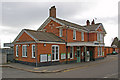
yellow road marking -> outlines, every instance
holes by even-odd
[[[94,63],[89,65],[83,66],[78,67],[66,70],[63,71],[66,72],[73,70],[86,68],[89,66],[96,66],[96,65],[108,62],[112,61],[117,60],[117,58],[113,58],[110,60],[98,63]]]
[[[32,68],[35,69],[40,69],[38,68]]]
[[[44,71],[48,71],[46,70],[41,70]]]

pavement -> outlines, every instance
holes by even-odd
[[[7,67],[16,69],[23,70],[28,72],[37,73],[52,73],[63,72],[61,71],[66,72],[73,69],[82,68],[83,66],[83,68],[96,65],[99,64],[100,64],[111,61],[117,58],[114,57],[119,55],[108,55],[106,58],[99,60],[87,62],[78,63],[64,64],[54,65],[48,66],[36,67],[23,64],[17,63],[12,63],[1,65],[0,66],[1,67]]]

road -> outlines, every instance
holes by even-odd
[[[104,62],[105,63],[93,64],[95,65],[86,66],[82,67],[69,70],[63,71],[64,72],[54,73],[33,73],[20,70],[9,68],[3,68],[3,73],[2,77],[5,78],[117,78],[118,76],[118,61],[117,57],[118,59],[117,55],[110,56],[112,57],[112,60]]]

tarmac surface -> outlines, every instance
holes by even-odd
[[[111,55],[107,56],[105,59],[89,62],[79,63],[67,64],[55,65],[51,66],[37,67],[30,66],[22,64],[16,63],[11,63],[6,65],[2,65],[4,66],[2,71],[3,73],[2,77],[5,78],[118,78],[118,55]]]

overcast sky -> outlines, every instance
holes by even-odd
[[[0,39],[1,45],[3,48],[3,43],[8,43],[13,41],[22,29],[32,29],[37,30],[42,23],[49,17],[49,8],[54,5],[56,6],[57,13],[57,17],[63,19],[82,25],[86,25],[86,20],[90,20],[90,23],[93,19],[97,18],[95,21],[95,23],[102,23],[107,33],[105,37],[105,44],[106,46],[110,46],[113,38],[116,37],[118,37],[118,1],[116,0],[81,0],[67,1],[65,2],[64,0],[60,1],[60,0],[55,1],[53,0],[45,2],[40,2],[36,0],[38,2],[32,2],[34,0],[29,0],[30,2],[26,1],[25,3],[25,0],[21,2],[7,2],[8,0],[5,3],[3,0],[1,4],[0,2],[0,13],[2,15],[2,19],[1,16],[0,14],[0,35]]]

